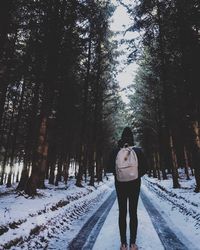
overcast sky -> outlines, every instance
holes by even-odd
[[[134,78],[137,67],[136,63],[133,63],[129,65],[126,65],[125,62],[128,55],[128,52],[124,55],[119,57],[119,62],[120,62],[118,74],[117,79],[121,88],[124,88],[133,83]],[[112,18],[111,17],[112,22],[110,28],[114,31],[124,31],[129,27],[132,22],[127,12],[126,13],[126,8],[119,4],[118,4],[116,0],[112,0],[112,1],[117,7]],[[127,32],[125,36],[121,35],[119,35],[114,39],[130,39],[134,37],[136,35],[132,32]],[[126,97],[126,91],[122,91],[124,92],[121,92],[122,97],[125,102],[128,102],[128,99]],[[124,50],[122,51],[127,52],[127,45],[121,45],[118,50]],[[121,68],[125,68],[124,69],[121,73],[120,70]],[[128,3],[129,0],[127,0]]]

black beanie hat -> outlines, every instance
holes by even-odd
[[[126,142],[129,146],[133,146],[134,144],[133,134],[130,128],[129,127],[125,127],[122,133],[121,138],[121,145],[125,146],[124,145]]]

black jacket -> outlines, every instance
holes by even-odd
[[[141,177],[147,172],[148,168],[148,166],[146,158],[141,148],[137,147],[133,147],[134,150],[137,156],[138,160],[138,173],[139,177]],[[115,166],[116,157],[120,149],[119,147],[115,148],[114,148],[112,152],[110,154],[109,159],[107,164],[107,168],[106,172],[109,173],[113,173],[116,177]]]

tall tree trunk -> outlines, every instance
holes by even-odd
[[[93,156],[92,163],[90,167],[90,180],[89,184],[90,186],[94,186],[94,174],[95,176],[94,171],[94,165],[96,161],[96,151],[93,151]]]
[[[102,103],[101,105],[102,99],[101,79],[101,68],[102,60],[101,41],[101,36],[99,36],[98,39],[98,44],[96,49],[97,51],[97,67],[96,80],[94,84],[94,118],[93,133],[92,137],[93,145],[93,163],[91,167],[92,167],[92,173],[90,181],[90,185],[93,185],[94,180],[93,175],[96,166],[96,172],[97,170],[97,156],[99,152],[97,152],[98,146],[97,147],[98,141],[98,132],[100,132],[99,129],[100,119],[102,111]],[[99,174],[98,172],[97,175]]]
[[[25,188],[25,192],[29,195],[32,196],[36,195],[38,187],[43,188],[45,187],[44,184],[45,173],[47,160],[48,149],[47,138],[46,139],[47,133],[47,117],[43,116],[42,115],[41,122],[39,132],[39,140],[37,150],[37,159],[34,163],[33,161],[32,172],[30,177],[28,180],[27,184]]]
[[[178,170],[177,159],[174,147],[173,138],[171,134],[169,139],[170,141],[171,154],[172,160],[172,174],[173,184],[173,188],[180,188],[180,185],[178,179],[179,175],[178,177]]]
[[[0,88],[0,129],[1,127],[2,115],[3,115],[5,99],[6,98],[6,94],[8,83],[5,78],[7,69],[7,66],[4,61],[2,55],[3,57],[3,51],[5,50],[5,46],[8,40],[8,38],[7,38],[10,27],[9,28],[11,21],[11,11],[10,13],[13,3],[13,1],[2,0],[0,3],[0,83],[1,81]]]
[[[18,188],[16,189],[21,191],[25,189],[29,176],[29,172],[28,163],[26,162],[24,162],[22,171],[21,176],[19,183],[17,187]]]
[[[91,53],[92,37],[92,33],[90,32],[88,48],[87,63],[87,67],[86,76],[84,84],[83,103],[82,123],[81,132],[81,136],[80,134],[81,139],[80,146],[79,167],[76,184],[78,187],[82,187],[81,181],[82,183],[82,178],[85,166],[84,165],[86,162],[86,138],[86,130],[88,115],[88,101],[89,81],[91,62]]]
[[[27,123],[27,134],[25,140],[25,153],[23,157],[23,163],[24,161],[23,168],[21,178],[18,186],[17,189],[21,190],[25,190],[26,185],[29,177],[29,169],[32,163],[36,160],[36,156],[35,154],[37,146],[37,140],[38,136],[36,127],[37,119],[38,106],[39,96],[39,85],[37,82],[33,90],[33,98],[31,103],[31,107]]]
[[[38,152],[38,163],[40,166],[40,172],[39,179],[38,188],[45,188],[45,183],[44,183],[46,171],[47,162],[48,150],[47,133],[47,120],[48,120],[46,116],[45,115],[42,119],[40,130],[39,140],[39,144],[37,152]]]
[[[156,164],[157,168],[156,166],[157,170],[158,180],[161,180],[160,169],[160,160],[158,151],[155,152],[156,162]]]
[[[63,162],[63,158],[64,157],[60,156],[57,166],[57,173],[56,177],[55,186],[58,186],[59,181],[61,181],[62,177],[61,179],[62,175],[62,170]]]
[[[184,152],[184,156],[185,168],[185,172],[187,180],[190,180],[189,173],[189,163],[187,150],[185,145],[183,148]]]
[[[160,108],[159,107],[157,111],[158,115],[158,142],[159,158],[159,162],[162,173],[162,177],[164,181],[165,180],[167,179],[166,170],[165,172],[166,168],[165,153],[166,148],[164,144],[164,131],[162,127],[162,121]]]
[[[7,183],[7,187],[11,187],[11,176],[13,171],[14,161],[16,146],[17,139],[17,135],[19,127],[19,123],[21,118],[23,104],[25,88],[25,81],[23,80],[21,96],[19,105],[18,110],[17,118],[14,129],[12,139],[11,147],[10,164],[10,169],[11,169],[9,174]]]
[[[53,146],[51,146],[48,154],[48,158],[49,172],[49,184],[50,184],[54,185],[55,181],[55,174],[56,160],[55,147]]]
[[[69,177],[69,173],[70,159],[70,154],[68,154],[67,158],[64,163],[63,166],[63,173],[64,181],[65,185],[67,185],[68,177]]]
[[[153,178],[157,178],[157,165],[156,158],[156,154],[154,151],[153,156]]]
[[[1,86],[0,84],[0,129],[1,127],[3,114],[4,112],[4,107],[6,98],[7,86],[9,84],[5,83],[2,83],[2,79],[0,75]],[[2,72],[1,73],[2,75]]]
[[[9,154],[9,150],[10,146],[12,133],[13,127],[14,111],[15,111],[14,108],[16,107],[13,107],[12,113],[9,123],[9,127],[7,135],[7,138],[5,146],[5,150],[3,159],[2,168],[2,172],[0,185],[4,185],[3,184],[5,169],[6,165],[8,164],[8,160],[10,156]],[[11,181],[11,176],[9,176],[9,181]],[[9,104],[8,102],[8,106],[9,108]],[[13,106],[15,106],[14,104]]]

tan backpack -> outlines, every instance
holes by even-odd
[[[137,156],[134,150],[134,148],[129,146],[130,147],[124,147],[120,149],[117,155],[116,160],[116,165],[115,163],[116,169],[116,176],[117,180],[121,182],[125,182],[133,180],[138,178],[138,161]]]

